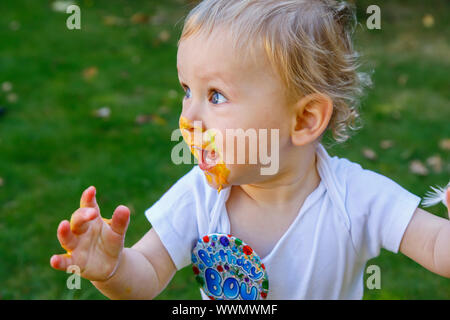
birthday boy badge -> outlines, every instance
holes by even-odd
[[[266,299],[268,292],[268,279],[265,267],[260,258],[253,250],[253,249],[241,240],[233,236],[224,234],[215,233],[205,236],[198,240],[192,252],[193,271],[196,277],[196,281],[200,284],[202,289],[210,299],[239,300],[253,300]]]

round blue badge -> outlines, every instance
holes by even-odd
[[[198,282],[203,290],[210,299],[237,300],[255,300],[266,299],[268,292],[268,279],[265,267],[260,258],[251,247],[238,238],[225,234],[215,233],[205,236],[198,240],[192,252],[192,268]]]

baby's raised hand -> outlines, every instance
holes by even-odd
[[[125,235],[129,222],[130,212],[128,208],[121,205],[116,208],[111,219],[103,219],[100,214],[100,210],[97,204],[95,196],[96,190],[92,185],[82,193],[80,204],[80,208],[73,213],[70,222],[65,220],[60,223],[56,233],[61,245],[67,252],[66,254],[53,255],[50,260],[50,264],[53,268],[66,271],[69,266],[74,265],[79,266],[82,277],[92,281],[103,281],[108,279],[112,276],[118,265],[121,252],[123,248]]]

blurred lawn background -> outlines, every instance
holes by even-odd
[[[116,205],[125,204],[133,211],[125,245],[130,247],[150,229],[143,212],[192,166],[175,166],[170,159],[171,148],[178,142],[170,142],[170,133],[177,128],[183,93],[178,83],[176,68],[176,45],[184,17],[194,3],[182,0],[112,1],[77,0],[81,10],[81,30],[68,30],[65,23],[69,15],[60,11],[54,1],[17,0],[0,1],[0,299],[106,299],[86,280],[82,280],[81,290],[67,290],[66,285],[67,274],[53,270],[49,265],[50,255],[63,252],[56,238],[56,230],[60,220],[67,219],[78,208],[80,195],[86,187],[95,184],[103,217],[110,217]],[[356,1],[360,24],[356,36],[356,46],[363,55],[365,71],[373,70],[373,87],[362,102],[363,128],[345,144],[328,148],[330,154],[347,158],[394,180],[415,194],[423,196],[431,185],[446,185],[450,172],[450,116],[449,69],[450,65],[449,22],[450,3],[444,0],[414,1]],[[381,267],[381,290],[365,290],[365,299],[450,299],[450,280],[431,273],[404,256],[382,251],[381,255],[368,263]],[[158,299],[200,299],[200,294],[189,267],[180,271]],[[373,3],[381,7],[381,30],[368,30],[366,8]],[[447,214],[443,205],[427,209],[441,217]]]

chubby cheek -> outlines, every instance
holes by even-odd
[[[239,142],[236,137],[232,137],[233,143],[229,142],[227,145],[225,138],[222,145],[218,149],[220,155],[221,163],[228,170],[215,170],[214,175],[219,175],[218,180],[224,183],[223,188],[230,185],[237,185],[254,183],[262,180],[261,173],[261,168],[268,165],[261,165],[260,152],[260,141],[258,137],[254,140],[249,139],[245,139],[245,143]],[[279,153],[279,150],[273,150],[269,136],[264,141],[265,145],[262,152],[270,153],[275,152]],[[211,186],[214,183],[214,179],[206,178],[213,181],[209,181]],[[274,144],[278,147],[278,143]]]
[[[219,191],[229,186],[250,183],[256,178],[256,175],[259,171],[259,164],[245,164],[237,163],[236,157],[234,161],[230,161],[231,158],[232,160],[233,152],[227,152],[224,142],[224,146],[217,146],[216,150],[219,156],[219,159],[215,166],[207,170],[203,171],[209,185]],[[245,152],[248,160],[248,148],[246,148]],[[233,155],[236,155],[235,151]]]
[[[257,138],[250,144],[251,139],[245,138],[245,146],[238,148],[238,140],[234,138],[234,144],[224,144],[225,163],[230,171],[228,182],[233,185],[250,184],[265,181],[271,176],[275,175],[282,169],[285,159],[292,149],[292,143],[290,135],[289,126],[285,125],[283,126],[275,124],[272,128],[256,132]],[[235,150],[229,150],[233,145]]]

